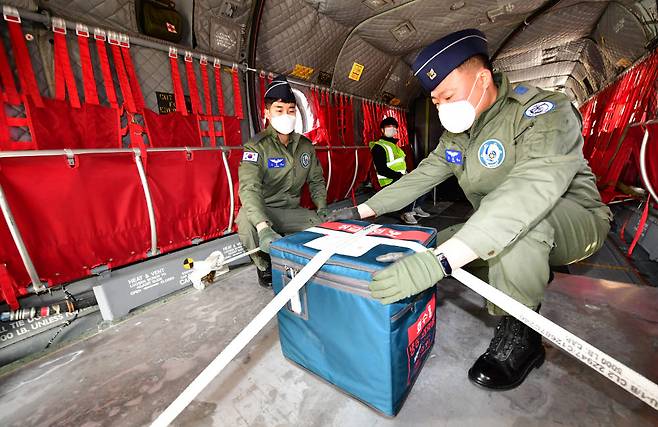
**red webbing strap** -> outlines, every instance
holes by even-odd
[[[124,104],[129,113],[135,113],[137,110],[134,102],[130,85],[122,57],[121,50],[118,44],[118,40],[112,39],[113,35],[108,33],[108,39],[112,53],[115,65],[115,68],[123,98]]]
[[[7,123],[7,119],[3,102],[0,102],[0,150],[9,149],[10,143],[10,136],[9,127]],[[5,95],[3,92],[3,98]]]
[[[104,31],[96,29],[95,32],[94,37],[96,41],[96,45],[103,79],[106,96],[111,107],[117,107],[118,105],[117,99],[107,53],[106,46],[105,47],[106,36]]]
[[[210,92],[209,79],[207,67],[207,57],[201,55],[200,64],[200,70],[202,82],[202,86],[204,103],[204,110],[206,115],[212,116],[211,94]]]
[[[232,73],[234,97],[234,114],[238,119],[242,120],[244,117],[239,78],[237,64],[232,69]]]
[[[176,107],[176,111],[187,117],[188,113],[185,103],[185,99],[178,64],[178,57],[176,48],[170,48],[169,53],[169,57],[171,73],[172,83],[174,91],[174,96]]]
[[[21,86],[22,93],[31,97],[35,105],[42,108],[44,105],[40,95],[28,49],[26,44],[20,23],[20,17],[18,21],[10,20],[8,22],[9,33],[15,60],[18,71],[18,75]],[[13,20],[14,17],[7,17]]]
[[[343,145],[347,145],[346,142],[346,137],[345,137],[347,129],[346,130],[347,122],[346,113],[345,100],[343,95],[339,93],[339,108],[340,114],[339,116],[341,120],[340,124],[340,128],[341,138]]]
[[[649,195],[645,203],[645,206],[642,214],[634,237],[632,242],[629,247],[627,252],[627,256],[630,257],[641,236],[648,218],[649,210],[651,203],[651,195]]]
[[[188,84],[188,88],[190,95],[192,110],[193,114],[201,114],[201,108],[197,82],[195,73],[194,68],[193,58],[190,52],[185,52],[184,63],[185,61],[186,75]]]
[[[85,102],[90,104],[99,105],[99,102],[94,73],[91,58],[89,43],[89,33],[86,27],[79,25],[76,31],[82,71],[83,87],[84,88]]]
[[[64,23],[56,24],[56,17],[53,21],[54,43],[54,57],[55,91],[55,98],[59,100],[65,100],[68,92],[69,101],[70,105],[75,108],[80,108],[80,102],[75,80],[72,69],[66,41],[66,28]]]
[[[129,41],[125,35],[110,32],[108,35],[108,41],[110,44],[117,74],[127,113],[127,130],[132,148],[140,148],[142,151],[142,160],[145,165],[147,161],[147,153],[142,135],[144,130],[135,120],[134,116],[138,111],[138,105],[143,109],[143,99],[141,95],[141,91],[137,82],[129,51]],[[138,104],[138,97],[141,100],[141,104]],[[136,88],[137,94],[132,90]]]
[[[129,41],[127,35],[122,35],[121,42],[121,50],[124,63],[127,73],[131,90],[135,105],[138,111],[143,110],[145,105],[144,99],[142,93],[129,50]]]
[[[218,110],[218,116],[225,116],[224,99],[223,90],[222,86],[221,77],[221,64],[216,58],[213,64],[214,72],[215,88],[217,100]]]
[[[19,309],[20,305],[19,305],[16,293],[16,286],[15,282],[9,273],[5,264],[0,264],[0,291],[5,301],[9,307],[13,310]]]
[[[266,122],[265,115],[265,93],[266,89],[265,78],[265,74],[262,70],[259,75],[259,82],[260,94],[259,98],[261,123],[264,127]]]
[[[5,101],[11,104],[16,105],[20,104],[21,102],[15,83],[14,78],[3,42],[0,38],[0,80],[2,83],[2,88]]]
[[[208,134],[212,146],[216,146],[215,123],[212,110],[211,97],[208,72],[208,62],[206,56],[202,55],[200,59],[200,68],[204,101],[205,117],[208,123]]]

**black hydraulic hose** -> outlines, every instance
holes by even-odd
[[[96,302],[94,298],[77,300],[71,296],[71,297],[57,303],[44,306],[24,308],[13,311],[0,312],[0,322],[12,322],[20,320],[26,320],[33,319],[61,314],[72,313],[79,311],[81,309],[96,305]]]

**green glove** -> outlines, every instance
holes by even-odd
[[[283,237],[276,232],[269,226],[258,231],[259,244],[260,248],[263,252],[270,253],[270,247],[271,243]]]
[[[321,208],[316,211],[316,212],[319,217],[324,221],[326,221],[327,217],[329,216],[330,212],[328,208]]]
[[[326,221],[348,220],[355,219],[362,219],[358,211],[357,207],[348,207],[346,208],[339,209],[331,212],[326,219]]]
[[[389,304],[419,293],[426,289],[431,287],[445,276],[440,264],[437,258],[431,250],[410,255],[403,258],[386,268],[375,273],[369,288],[373,297],[379,299],[382,304]]]

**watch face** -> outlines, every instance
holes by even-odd
[[[442,267],[443,271],[445,275],[451,275],[452,271],[452,269],[447,259],[443,253],[437,255],[439,261]]]

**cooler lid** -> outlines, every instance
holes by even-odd
[[[420,251],[432,244],[437,236],[434,228],[393,224],[384,225],[365,236],[363,236],[346,247],[337,248],[337,253],[332,256],[322,269],[331,272],[336,266],[371,273],[389,266],[391,261],[376,260],[383,255],[395,253],[404,254]],[[338,221],[324,223],[301,232],[289,235],[273,243],[271,249],[271,256],[288,259],[295,258],[310,259],[321,250],[336,246],[341,238],[357,232],[371,223],[363,221]]]

